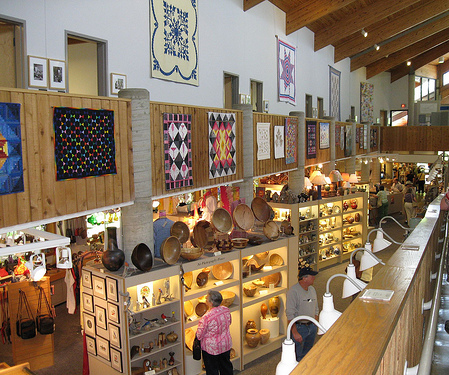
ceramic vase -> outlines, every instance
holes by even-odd
[[[124,252],[117,247],[117,236],[115,227],[107,227],[108,237],[108,250],[103,252],[102,261],[105,268],[111,271],[116,271],[121,268],[125,261],[125,257]]]
[[[260,340],[259,330],[251,328],[247,330],[246,335],[246,341],[248,345],[251,348],[256,348]]]
[[[259,331],[260,339],[260,343],[261,345],[267,343],[270,337],[270,330],[268,329],[262,329]]]
[[[168,342],[172,343],[177,341],[176,340],[178,339],[178,335],[172,331],[166,336]]]
[[[264,302],[261,306],[261,314],[263,319],[266,319],[266,316],[268,309],[267,305]]]
[[[272,317],[277,317],[278,313],[279,313],[280,301],[279,297],[277,296],[275,296],[269,299],[269,309]]]
[[[256,322],[254,320],[250,319],[251,320],[248,320],[245,327],[245,331],[248,331],[250,329],[256,329],[257,327]]]

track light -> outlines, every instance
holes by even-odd
[[[361,33],[363,36],[364,37],[366,38],[368,36],[368,32],[367,32],[363,29],[362,28]]]
[[[411,66],[411,61],[407,61],[406,65],[407,63],[407,66]]]
[[[440,64],[444,63],[445,59],[444,60],[444,56],[441,56],[438,61],[439,65]]]
[[[377,44],[375,44],[374,47],[377,52],[380,48],[381,47]]]

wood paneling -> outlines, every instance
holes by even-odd
[[[448,150],[449,138],[449,127],[445,126],[406,126],[402,127],[380,127],[380,138],[381,152],[408,151],[439,151]]]
[[[243,178],[243,116],[241,111],[215,108],[200,107],[175,104],[150,102],[151,140],[152,166],[152,180],[153,195],[158,196],[167,194],[180,193],[184,191],[193,189],[198,190],[205,187],[213,185],[230,183]],[[192,164],[193,186],[189,187],[167,190],[165,186],[164,157],[163,128],[163,113],[192,114],[191,138],[192,136]],[[208,112],[232,113],[236,113],[236,173],[229,176],[211,179],[209,177],[209,148],[208,141],[209,137],[208,116]]]
[[[48,221],[59,216],[75,214],[79,212],[132,201],[134,197],[134,190],[131,123],[130,116],[131,108],[129,99],[98,98],[60,93],[13,89],[0,89],[0,101],[17,103],[21,104],[21,129],[24,184],[24,192],[0,196],[0,228],[38,221]],[[97,177],[62,181],[56,181],[56,174],[54,148],[53,108],[57,106],[114,110],[116,158],[117,174]]]
[[[253,137],[254,141],[253,146],[254,176],[261,176],[278,173],[284,171],[294,169],[298,167],[298,162],[299,156],[297,153],[297,160],[295,163],[287,164],[285,162],[286,158],[274,159],[274,126],[285,126],[285,121],[288,116],[277,115],[261,113],[253,113]],[[257,123],[270,123],[270,158],[265,160],[257,160]],[[299,131],[297,133],[299,137]],[[295,144],[297,144],[296,140]]]

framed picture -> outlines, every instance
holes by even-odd
[[[88,335],[94,337],[96,336],[95,322],[95,318],[94,316],[84,312],[83,315],[83,324],[84,330],[87,336]]]
[[[65,61],[48,59],[49,84],[49,88],[57,90],[66,90],[66,65]]]
[[[83,293],[83,306],[84,310],[94,313],[93,297],[92,295],[85,293]]]
[[[120,372],[122,372],[122,357],[121,352],[113,348],[111,348],[111,367]]]
[[[110,324],[109,327],[109,334],[110,344],[115,346],[116,347],[121,348],[120,331],[120,327],[117,326],[113,324]]]
[[[118,92],[122,89],[126,89],[127,87],[127,76],[122,74],[112,73],[111,74],[111,94],[116,95],[118,95]]]
[[[94,296],[96,296],[102,299],[106,300],[106,286],[105,279],[97,276],[92,276],[93,292]]]
[[[107,307],[108,311],[108,320],[109,320],[118,324],[120,323],[119,310],[119,309],[118,305],[113,304],[109,302],[108,303]]]
[[[87,288],[92,289],[92,283],[91,272],[86,270],[83,270],[82,273],[82,283],[83,287]]]
[[[96,341],[97,347],[97,354],[108,361],[110,361],[110,348],[109,341],[100,337],[97,337]]]
[[[117,282],[117,280],[109,277],[106,277],[107,295],[108,300],[115,301],[113,302],[118,302]]]
[[[97,326],[100,328],[107,329],[106,310],[106,309],[97,305],[95,307],[95,314]]]
[[[32,56],[28,56],[29,72],[28,70],[29,80],[29,87],[44,88],[48,88],[48,80],[47,59],[39,57]]]
[[[86,335],[86,340],[87,352],[95,356],[97,355],[96,346],[96,342],[95,338],[93,338],[89,336]]]

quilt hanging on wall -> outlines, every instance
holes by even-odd
[[[307,151],[307,159],[311,159],[316,158],[316,122],[314,121],[307,121],[306,123],[307,147],[306,145]]]
[[[371,125],[373,122],[373,107],[374,89],[374,85],[367,82],[361,82],[360,100],[361,100],[360,108],[361,112],[361,122],[369,122]]]
[[[209,177],[210,179],[232,175],[236,173],[236,134],[235,113],[218,113],[208,112],[209,132]]]
[[[296,106],[296,72],[295,68],[296,62],[296,48],[290,44],[283,41],[279,38],[277,38],[278,49],[278,83],[279,101],[289,103]]]
[[[165,1],[157,0],[150,0],[150,31],[151,39],[150,43],[151,57],[151,77],[198,86],[198,31],[197,0],[170,0]]]
[[[191,186],[193,186],[192,165],[191,138],[191,114],[180,114],[164,113],[163,122],[164,152],[165,186],[167,190]]]
[[[270,123],[257,123],[257,160],[263,160],[270,159],[271,155],[270,142]]]
[[[24,191],[23,174],[22,148],[21,137],[20,110],[20,104],[16,103],[0,103],[0,195],[22,192]]]
[[[274,149],[275,159],[278,159],[286,157],[285,156],[284,152],[285,146],[284,127],[282,126],[274,126]]]
[[[286,118],[285,122],[286,148],[286,161],[285,159],[286,164],[291,164],[296,162],[297,158],[297,140],[298,122],[297,118]]]
[[[341,72],[330,66],[329,67],[329,107],[330,105],[329,112],[330,116],[334,116],[336,121],[340,121],[340,82]]]
[[[114,111],[79,108],[55,107],[54,110],[53,122],[55,134],[55,146],[56,180],[62,180],[101,176],[101,175],[116,174],[114,128]]]
[[[320,149],[326,149],[330,147],[330,123],[324,123],[320,122],[319,124],[320,140],[319,145]]]

